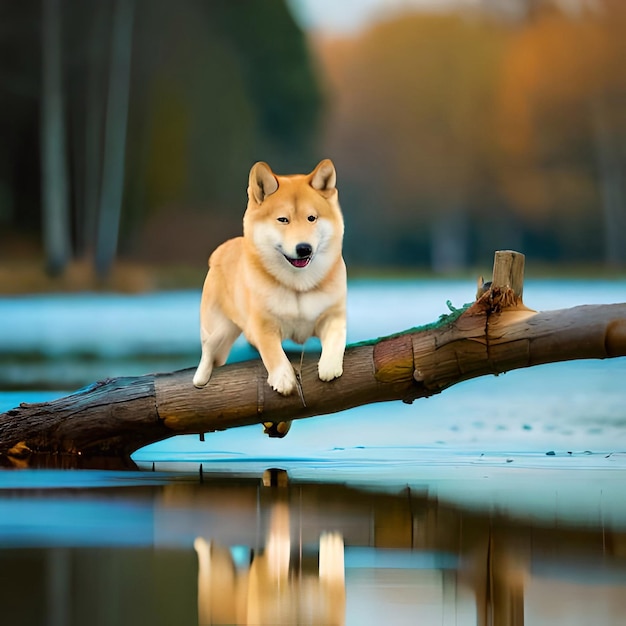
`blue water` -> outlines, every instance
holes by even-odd
[[[285,439],[268,439],[259,425],[198,437],[180,436],[140,449],[133,456],[139,471],[0,470],[0,542],[2,623],[30,626],[45,624],[230,624],[243,596],[248,611],[273,611],[273,623],[309,623],[313,618],[293,615],[308,605],[341,613],[345,624],[475,624],[482,610],[500,611],[510,594],[521,594],[524,623],[536,625],[623,624],[626,599],[626,500],[623,496],[626,464],[626,358],[550,364],[467,381],[414,404],[384,403],[296,422]],[[198,291],[130,296],[94,294],[0,298],[0,413],[22,402],[46,401],[99,379],[195,366],[198,358]],[[417,281],[351,282],[348,306],[350,343],[428,323],[473,299],[474,286],[465,281]],[[525,304],[537,310],[626,301],[626,281],[528,281],[525,286]],[[266,580],[260,607],[246,595],[254,563],[260,563],[276,543],[291,545],[288,583]],[[344,579],[330,590],[316,566],[329,531]],[[194,542],[201,537],[211,544],[210,565],[222,584],[218,593],[204,573]],[[279,468],[287,487],[269,488],[268,468]],[[483,582],[496,580],[504,596],[486,594]],[[237,359],[255,356],[242,341],[232,356]]]
[[[0,353],[34,353],[44,355],[87,354],[109,358],[128,356],[199,354],[199,290],[131,295],[94,294],[20,296],[0,298]],[[435,321],[439,315],[450,312],[446,302],[458,308],[474,300],[476,288],[469,280],[434,281],[430,280],[360,280],[350,282],[348,296],[348,342],[356,342]],[[525,285],[525,305],[536,310],[553,310],[585,304],[605,304],[626,301],[626,280],[528,280]]]
[[[418,401],[409,406],[398,403],[362,407],[337,415],[298,422],[284,442],[259,436],[259,426],[213,434],[203,443],[192,437],[178,437],[137,452],[135,459],[142,463],[185,460],[232,463],[257,459],[346,459],[392,457],[398,460],[423,447],[436,455],[450,453],[471,458],[481,454],[539,454],[549,452],[590,452],[616,455],[626,449],[626,359],[582,361],[546,365],[464,382],[434,397]],[[195,367],[199,356],[198,323],[199,292],[170,292],[134,296],[99,294],[18,297],[0,299],[0,402],[1,411],[23,402],[47,400],[103,378]],[[354,342],[384,335],[431,322],[474,299],[474,287],[469,281],[362,281],[350,283],[348,303],[348,342]],[[535,310],[552,310],[586,304],[626,302],[626,280],[584,281],[529,280],[525,286],[525,304]],[[256,355],[241,338],[233,351],[232,360],[252,358]],[[314,340],[306,348],[317,349]]]

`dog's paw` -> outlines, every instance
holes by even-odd
[[[286,396],[291,394],[294,390],[297,384],[294,370],[290,364],[287,364],[270,372],[267,380],[270,387],[282,395]]]
[[[193,385],[197,388],[202,388],[206,386],[209,381],[211,376],[211,372],[203,372],[198,369],[195,374],[193,378]]]
[[[279,422],[263,422],[264,430],[264,434],[268,435],[271,438],[282,438],[286,436],[289,431],[291,427],[291,421],[283,421]]]
[[[325,360],[321,358],[318,364],[318,375],[320,380],[327,382],[332,380],[341,376],[343,372],[343,361],[341,360],[337,361]]]

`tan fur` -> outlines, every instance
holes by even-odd
[[[296,385],[295,373],[281,345],[281,340],[290,339],[302,344],[311,336],[320,337],[322,348],[318,369],[320,380],[328,381],[342,375],[346,335],[346,270],[342,255],[343,221],[337,195],[335,167],[330,160],[324,160],[308,175],[277,176],[265,163],[255,163],[250,172],[247,207],[243,221],[243,236],[232,239],[219,246],[211,255],[201,301],[201,326],[202,358],[193,379],[195,387],[203,387],[209,382],[213,367],[224,363],[236,338],[243,332],[248,341],[257,348],[268,372],[268,384],[283,396],[292,393]],[[306,246],[310,246],[312,253],[299,260]],[[307,265],[299,268],[293,264],[303,264],[310,257]]]
[[[345,623],[345,607],[346,603],[344,541],[340,533],[322,533],[319,540],[319,564],[317,572],[299,562],[296,567],[291,558],[292,550],[290,512],[287,502],[275,502],[272,507],[264,550],[255,552],[249,567],[236,567],[229,549],[200,537],[195,538],[194,546],[198,559],[198,624],[202,626],[212,624],[225,624],[274,625],[280,624],[341,625]]]

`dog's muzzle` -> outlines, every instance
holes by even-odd
[[[285,258],[289,261],[291,265],[297,268],[302,268],[307,266],[311,260],[313,250],[311,245],[307,243],[298,243],[295,250],[297,256],[296,258],[292,258],[286,255],[285,254]]]

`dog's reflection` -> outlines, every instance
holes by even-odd
[[[340,533],[322,533],[319,543],[319,564],[317,570],[307,571],[301,564],[298,571],[290,570],[291,544],[289,510],[286,503],[278,502],[273,507],[264,551],[253,556],[249,566],[237,568],[230,550],[198,536],[194,543],[199,565],[198,582],[198,613],[200,626],[223,624],[305,624],[344,625],[345,611],[344,543]]]

